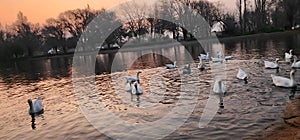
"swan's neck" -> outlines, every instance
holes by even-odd
[[[293,86],[295,82],[295,76],[292,72],[290,75],[290,77],[291,81],[290,81]]]
[[[29,113],[34,113],[34,110],[32,101],[30,101],[32,100],[28,101],[29,107]]]
[[[222,89],[222,82],[220,80],[218,83],[220,93],[221,92],[223,92]]]
[[[137,84],[134,85],[134,86],[137,91]]]
[[[29,104],[30,109],[33,109],[33,103],[31,101]]]
[[[137,73],[137,79],[139,79],[139,74],[141,73]]]

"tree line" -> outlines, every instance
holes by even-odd
[[[300,23],[300,0],[254,0],[254,2],[249,0],[236,0],[236,6],[237,10],[234,12],[225,10],[223,4],[219,2],[209,2],[205,0],[170,0],[158,4],[149,8],[145,3],[142,7],[136,3],[124,4],[119,10],[119,14],[104,9],[98,10],[91,9],[88,5],[82,9],[68,10],[59,14],[58,18],[49,18],[44,25],[30,23],[26,17],[22,12],[18,12],[16,21],[10,25],[1,26],[0,35],[0,60],[4,60],[14,59],[22,57],[31,57],[45,54],[51,49],[56,53],[66,54],[71,52],[69,50],[88,41],[90,45],[86,46],[82,45],[82,51],[94,50],[96,46],[106,45],[109,49],[112,44],[122,45],[131,38],[141,38],[141,36],[146,34],[153,40],[163,38],[170,34],[173,39],[186,41],[195,39],[195,35],[200,32],[201,37],[209,37],[211,34],[210,30],[205,30],[193,26],[195,30],[189,31],[182,26],[187,26],[191,23],[198,23],[195,20],[197,16],[201,15],[207,22],[211,26],[217,22],[223,21],[225,30],[222,36],[227,36],[240,35],[252,33],[279,31],[291,29]],[[99,30],[99,25],[120,24],[116,29],[107,29],[112,33],[104,37],[104,45],[97,41],[105,34]],[[172,19],[172,21],[178,21],[179,25],[163,19]],[[82,34],[88,31],[93,33],[88,34]],[[153,11],[147,13],[148,9]],[[97,24],[91,23],[92,21]]]

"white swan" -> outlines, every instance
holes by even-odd
[[[190,74],[191,73],[190,64],[186,65],[183,69],[183,74]]]
[[[132,77],[126,76],[125,77],[127,81],[127,84],[129,82],[133,82],[137,81],[140,82],[139,75],[141,73],[139,70],[136,74],[136,77]]]
[[[200,54],[200,55],[199,57],[198,55],[199,59],[205,60],[209,60],[209,52],[205,53],[207,54]]]
[[[279,59],[277,57],[275,61],[276,62],[264,61],[265,68],[270,69],[278,69],[279,67],[278,63]]]
[[[131,93],[134,94],[139,95],[143,93],[143,91],[139,83],[137,82],[133,82],[135,83],[131,84],[131,90],[132,88]]]
[[[175,60],[173,64],[166,64],[166,68],[169,69],[173,69],[177,68],[176,63],[176,62]]]
[[[291,60],[293,56],[292,52],[293,52],[292,48],[289,52],[290,53],[285,53],[285,61],[287,62],[291,62]]]
[[[42,102],[41,97],[38,97],[32,104],[32,100],[30,99],[28,99],[29,108],[28,113],[31,115],[35,115],[42,114],[44,112],[44,108]]]
[[[219,105],[220,108],[224,108],[223,102],[223,98],[226,93],[227,93],[227,89],[223,81],[219,80],[217,80],[214,84],[213,92],[219,95],[220,102]]]
[[[236,77],[239,79],[244,80],[245,84],[249,83],[248,82],[248,76],[246,72],[240,68],[239,69],[239,70]]]
[[[227,61],[228,60],[232,60],[234,58],[231,56],[225,56],[225,60]]]
[[[295,56],[293,56],[294,60],[291,66],[293,68],[298,68],[296,69],[300,68],[300,61],[297,62],[297,57]]]
[[[205,70],[205,63],[203,63],[203,61],[199,56],[200,63],[199,61],[198,69],[202,71]]]
[[[237,78],[242,80],[247,79],[247,75],[248,77],[247,73],[240,68],[239,69],[239,70],[237,74]]]
[[[131,87],[131,82],[127,82],[125,86],[125,91],[127,92],[131,92],[132,88]]]
[[[275,86],[281,87],[292,88],[297,86],[297,84],[295,80],[295,74],[296,70],[294,69],[292,69],[290,73],[290,79],[288,78],[283,77],[279,76],[276,76],[272,74],[272,76],[271,74],[272,80]]]
[[[227,89],[224,83],[225,83],[225,82],[221,80],[217,80],[217,82],[216,80],[214,84],[213,91],[214,93],[221,94],[225,95],[227,91]]]
[[[211,57],[213,63],[217,63],[218,62],[223,63],[223,59],[218,57],[217,58]]]

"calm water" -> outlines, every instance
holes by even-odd
[[[271,83],[270,74],[276,74],[285,76],[289,75],[289,64],[282,64],[278,73],[273,70],[264,70],[262,60],[275,60],[275,58],[279,58],[283,59],[284,53],[293,48],[295,53],[299,59],[300,51],[300,32],[291,32],[289,33],[281,33],[269,35],[260,35],[247,37],[243,37],[238,39],[224,39],[220,44],[225,50],[225,55],[232,55],[235,59],[226,63],[228,94],[224,100],[225,108],[220,114],[215,117],[208,127],[202,129],[198,128],[198,123],[208,95],[207,91],[209,90],[208,83],[212,81],[210,66],[207,71],[199,72],[196,68],[197,64],[192,64],[192,70],[196,74],[189,77],[198,76],[202,79],[197,83],[204,93],[196,97],[199,102],[191,116],[185,124],[165,139],[227,139],[231,138],[236,139],[250,138],[261,136],[263,131],[268,129],[270,125],[275,124],[282,121],[281,117],[285,108],[284,104],[299,93],[291,93],[289,89],[283,89],[274,87]],[[72,95],[73,91],[71,77],[72,57],[56,57],[44,58],[40,60],[27,60],[2,64],[0,73],[3,81],[0,86],[2,93],[0,106],[9,109],[0,111],[5,114],[1,119],[0,139],[2,134],[4,139],[10,138],[14,139],[19,138],[35,138],[45,135],[49,138],[54,138],[56,137],[74,139],[108,139],[103,134],[99,133],[90,125],[86,122],[80,122],[85,119],[80,113],[78,106]],[[95,72],[100,75],[96,79],[97,84],[101,92],[100,100],[106,104],[108,109],[112,109],[124,119],[130,121],[150,122],[162,117],[156,114],[164,114],[164,108],[173,107],[177,100],[177,95],[167,96],[162,102],[172,102],[166,104],[160,103],[151,109],[146,113],[139,110],[124,109],[121,99],[116,98],[110,87],[110,76],[104,73],[117,72],[112,75],[120,77],[121,83],[125,82],[122,74],[127,70],[132,70],[139,69],[143,70],[142,80],[147,81],[151,81],[154,75],[161,72],[167,84],[156,85],[159,87],[166,87],[169,91],[178,90],[171,85],[179,85],[178,80],[171,77],[178,72],[170,71],[164,72],[164,64],[176,60],[181,68],[186,63],[193,63],[186,60],[186,56],[190,53],[193,59],[197,61],[198,55],[204,51],[196,44],[184,45],[179,45],[157,49],[151,48],[139,51],[128,51],[106,54],[99,54],[97,57]],[[43,91],[42,95],[47,106],[45,114],[45,119],[36,119],[39,121],[37,126],[36,135],[31,135],[31,129],[21,130],[28,127],[21,118],[13,119],[9,119],[12,115],[10,109],[14,110],[26,116],[26,98],[31,97],[32,94],[40,94],[39,91]],[[144,107],[155,102],[146,95],[151,92],[146,82],[141,84],[145,91],[145,95],[138,98],[131,101],[139,107]],[[245,85],[240,81],[235,78],[238,67],[242,67],[250,75],[249,84]],[[5,104],[6,98],[18,101],[24,100],[24,107],[21,103],[11,104]],[[92,57],[87,56],[83,56],[81,61],[90,62]],[[136,60],[131,56],[142,55],[140,54],[146,54]],[[298,71],[296,79],[299,84],[300,73]],[[123,91],[123,86],[120,86],[118,90]],[[97,118],[101,121],[105,121],[105,118]],[[97,97],[100,95],[91,95],[91,97]],[[112,63],[116,68],[111,69]]]

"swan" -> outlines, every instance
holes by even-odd
[[[143,93],[143,91],[139,83],[137,82],[133,82],[135,83],[131,84],[131,90],[132,88],[131,93],[134,94],[139,95]]]
[[[166,68],[169,69],[173,69],[177,68],[176,63],[176,62],[175,60],[173,64],[166,64]]]
[[[224,96],[227,92],[226,86],[225,85],[223,81],[219,80],[217,80],[214,84],[213,92],[219,95],[220,101],[219,106],[220,108],[224,108],[223,102],[223,98]]]
[[[291,62],[292,57],[293,59],[293,53],[292,55],[293,50],[292,49],[288,52],[290,53],[285,53],[285,61],[287,62]]]
[[[288,78],[283,77],[279,76],[276,76],[272,74],[272,76],[271,74],[272,80],[275,86],[281,87],[292,88],[297,86],[297,84],[295,80],[295,74],[296,70],[294,69],[292,69],[290,73],[290,79]]]
[[[221,94],[225,95],[227,91],[227,89],[224,83],[225,83],[225,82],[221,80],[217,80],[217,82],[216,80],[214,84],[213,91],[214,93]]]
[[[227,61],[228,60],[232,60],[233,57],[231,56],[225,56],[225,60]]]
[[[198,69],[202,71],[205,70],[205,62],[204,64],[202,59],[201,58],[198,66]]]
[[[297,62],[297,57],[296,56],[292,57],[294,58],[294,61],[291,66],[293,68],[300,68],[300,61]]]
[[[244,70],[243,71],[240,67],[239,70],[237,74],[237,78],[243,80],[246,78],[247,78],[247,74]]]
[[[125,76],[125,77],[127,81],[127,83],[130,82],[136,82],[134,81],[140,82],[139,76],[141,72],[142,73],[143,72],[138,71],[136,74],[136,78],[134,77]]]
[[[240,68],[239,69],[239,70],[237,74],[237,78],[243,80],[244,80],[245,84],[249,83],[248,82],[247,79],[248,81],[248,76],[246,72]]]
[[[276,62],[264,61],[265,68],[270,69],[278,69],[279,67],[278,63],[279,59],[277,57],[275,61]]]
[[[190,64],[189,64],[183,68],[183,74],[190,74],[191,73]]]
[[[28,99],[29,108],[28,113],[31,115],[38,115],[43,113],[44,112],[44,108],[43,106],[41,97],[38,97],[32,104],[32,100],[30,99]]]
[[[223,59],[218,57],[217,58],[211,57],[213,63],[217,63],[218,62],[223,63]]]
[[[209,52],[205,53],[207,54],[200,54],[200,55],[199,57],[198,55],[199,59],[205,60],[209,60]]]

